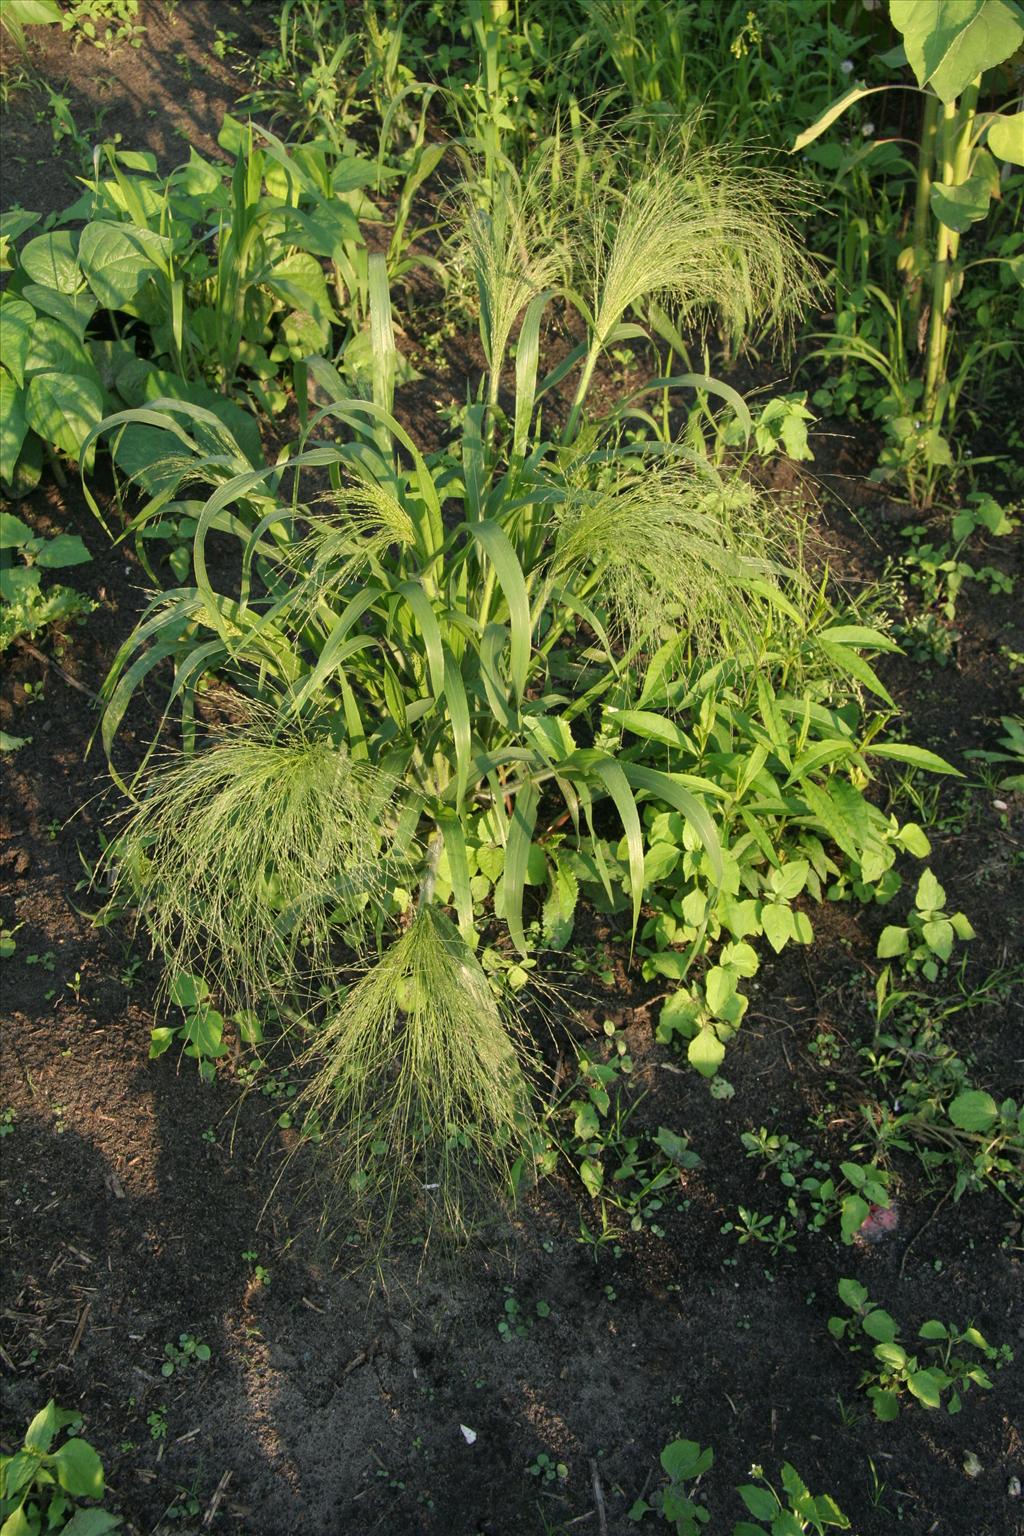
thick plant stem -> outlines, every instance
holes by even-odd
[[[916,324],[921,310],[924,287],[924,274],[922,270],[927,254],[930,223],[930,195],[933,179],[940,102],[936,95],[927,93],[925,100],[918,164],[912,246],[914,261],[913,275],[915,280],[911,288],[909,303],[911,317]]]
[[[439,829],[432,834],[428,848],[427,867],[420,884],[417,907],[421,911],[432,902],[437,879],[438,867],[444,843],[443,835]]]
[[[940,401],[945,383],[945,369],[949,330],[949,312],[952,304],[956,261],[960,238],[959,233],[940,223],[933,276],[932,305],[926,366],[924,408],[930,427],[938,429],[941,425],[942,411]],[[972,131],[980,83],[980,75],[964,91],[958,107],[952,103],[944,105],[942,133],[942,167],[944,185],[956,187],[967,181],[970,169]]]

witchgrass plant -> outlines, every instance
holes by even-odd
[[[813,596],[759,493],[668,442],[625,446],[622,404],[584,416],[599,354],[623,334],[645,335],[631,313],[654,297],[693,320],[715,305],[729,327],[785,320],[812,279],[781,215],[743,182],[739,166],[692,155],[684,141],[673,159],[645,169],[640,185],[581,217],[569,206],[539,218],[532,184],[506,181],[484,216],[466,200],[464,237],[473,252],[487,372],[449,450],[427,460],[392,412],[396,355],[383,257],[370,257],[372,398],[356,398],[320,358],[308,364],[317,397],[300,438],[273,465],[254,471],[223,440],[204,446],[198,408],[170,400],[108,418],[99,431],[163,433],[169,467],[126,531],[186,509],[195,520],[191,582],[155,596],[107,678],[102,735],[109,753],[133,694],[165,662],[184,725],[184,753],[168,765],[151,757],[131,786],[136,804],[116,847],[157,946],[258,1008],[290,992],[309,1020],[313,993],[325,999],[313,1049],[317,1063],[296,1123],[320,1125],[320,1156],[339,1173],[343,1200],[365,1201],[381,1241],[410,1190],[423,1220],[461,1227],[468,1186],[524,1166],[532,1146],[528,1066],[474,955],[485,920],[503,924],[515,949],[526,955],[533,888],[546,891],[545,916],[570,929],[578,886],[559,850],[575,847],[612,898],[602,841],[608,823],[622,829],[631,930],[636,934],[645,886],[644,802],[676,812],[697,837],[712,889],[722,877],[722,850],[702,783],[626,749],[611,716],[637,702],[651,665],[683,675],[698,657],[756,670],[764,648],[758,637],[783,625],[807,632]],[[195,726],[197,693],[212,673],[228,679],[248,728],[208,741]],[[551,372],[540,376],[541,326],[556,300],[578,315],[586,336]],[[346,994],[336,940],[360,938],[377,942],[381,958]],[[578,370],[570,415],[553,441],[541,416],[545,395]],[[511,338],[517,327],[512,412],[498,406]],[[215,581],[212,542],[238,556],[237,576]],[[179,498],[205,480],[206,500]]]
[[[131,811],[115,847],[134,852],[115,871],[122,894],[145,892],[145,916],[155,945],[176,973],[187,972],[214,983],[237,1006],[267,1006],[284,991],[292,1002],[303,972],[315,976],[330,966],[332,945],[341,926],[351,935],[372,924],[387,884],[381,858],[395,786],[376,768],[355,761],[327,735],[310,735],[255,710],[246,730],[215,736],[206,750],[159,765],[150,776],[148,796]]]
[[[532,1111],[529,1081],[524,1069],[532,1054],[512,1015],[498,1003],[486,974],[458,931],[425,891],[409,927],[329,1011],[305,1062],[313,1071],[304,1094],[305,1124],[314,1125],[326,1144],[329,1176],[323,1205],[326,1231],[351,1219],[346,1207],[354,1194],[373,1210],[375,1221],[388,1231],[395,1220],[413,1213],[425,1231],[435,1227],[448,1236],[465,1234],[493,1200],[493,1189],[510,1189],[530,1136]]]

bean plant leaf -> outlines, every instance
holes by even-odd
[[[690,1042],[687,1053],[689,1062],[702,1076],[711,1077],[715,1075],[725,1055],[725,1048],[713,1027],[709,1024],[703,1026]]]
[[[922,88],[929,85],[946,105],[953,102],[976,76],[1008,59],[1024,41],[1024,13],[1014,0],[926,0],[890,0],[890,18],[903,38],[909,64]]]
[[[60,1425],[58,1416],[59,1412],[53,1398],[33,1418],[26,1431],[24,1443],[27,1448],[42,1454],[48,1453],[54,1437]]]
[[[80,341],[84,341],[87,327],[98,305],[94,296],[87,291],[71,294],[62,293],[55,289],[45,288],[38,284],[29,283],[22,290],[23,297],[31,303],[37,311],[50,315],[66,326]]]
[[[108,1536],[112,1532],[121,1528],[123,1523],[122,1518],[106,1510],[95,1508],[91,1509],[79,1509],[62,1529],[62,1536]]]
[[[72,296],[84,285],[77,252],[77,236],[66,229],[35,237],[20,252],[20,264],[33,282]]]
[[[24,392],[7,372],[0,368],[0,479],[10,484],[13,479],[16,464],[29,428],[24,409]]]
[[[96,368],[84,344],[67,326],[48,316],[35,316],[32,322],[23,372],[26,379],[37,373],[48,372],[80,375],[85,378],[97,379]]]
[[[907,1385],[912,1394],[927,1408],[936,1409],[941,1406],[941,1383],[932,1371],[925,1369],[909,1373],[907,1377]]]
[[[104,397],[97,382],[75,374],[47,373],[34,376],[29,383],[25,399],[25,415],[29,424],[46,442],[54,445],[75,460],[79,458],[84,440],[104,416]]]
[[[32,326],[35,319],[35,312],[29,304],[22,299],[5,297],[0,302],[0,361],[19,385],[24,382],[24,373],[29,347]]]
[[[103,220],[98,220],[86,226],[82,234],[79,255],[81,266],[90,288],[101,304],[108,309],[121,310],[130,305],[146,281],[159,272],[170,250],[170,241],[150,231]]]

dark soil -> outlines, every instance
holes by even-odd
[[[143,603],[143,575],[126,547],[113,548],[77,492],[47,485],[17,510],[39,530],[79,532],[95,558],[72,574],[99,606],[83,626],[15,648],[3,685],[0,724],[29,743],[4,759],[0,914],[17,947],[3,965],[2,1136],[4,1449],[48,1398],[81,1410],[128,1531],[503,1536],[574,1530],[625,1536],[632,1501],[659,1485],[661,1447],[680,1434],[715,1447],[716,1464],[700,1485],[722,1532],[744,1513],[732,1490],[757,1462],[773,1475],[789,1459],[816,1492],[831,1491],[862,1536],[1007,1536],[1024,1528],[1012,1481],[1024,1475],[1019,1365],[1003,1371],[955,1417],[910,1406],[893,1425],[876,1423],[858,1389],[859,1365],[826,1332],[839,1276],[855,1274],[912,1335],[927,1317],[976,1324],[991,1341],[1024,1349],[1021,1225],[995,1193],[951,1199],[948,1180],[927,1184],[914,1158],[896,1154],[898,1227],[879,1242],[844,1249],[835,1231],[804,1233],[778,1258],[721,1230],[742,1205],[779,1214],[784,1192],[742,1153],[742,1131],[783,1129],[838,1165],[865,1136],[857,1048],[872,1041],[870,978],[883,909],[835,905],[812,911],[816,945],[764,963],[749,1016],[725,1063],[734,1096],[721,1100],[652,1041],[653,987],[624,979],[622,935],[591,919],[587,939],[612,950],[615,984],[576,976],[594,1027],[611,1018],[628,1032],[636,1126],[687,1132],[704,1166],[681,1176],[657,1237],[645,1229],[593,1250],[579,1238],[597,1214],[581,1187],[559,1175],[525,1197],[512,1224],[442,1265],[399,1249],[378,1281],[310,1242],[309,1211],[280,1169],[288,1074],[266,1075],[247,1097],[231,1063],[206,1087],[186,1060],[146,1060],[160,971],[125,922],[96,925],[103,892],[88,888],[106,818],[117,808],[98,747],[88,756],[97,689]],[[72,53],[55,27],[44,34],[33,63],[55,85],[66,79],[77,118],[105,106],[104,128],[174,164],[185,139],[211,154],[220,117],[242,87],[208,51],[218,25],[255,47],[270,9],[184,0],[172,11],[149,3],[142,48]],[[1024,651],[1020,610],[968,584],[957,621],[962,635],[945,669],[898,659],[885,670],[911,739],[968,768],[965,750],[994,745],[993,721],[1020,706],[1002,648]],[[934,869],[977,928],[965,984],[1021,959],[1022,800],[983,789],[972,779],[941,784],[930,817]],[[903,512],[863,479],[871,444],[823,437],[818,454],[825,537],[850,587],[879,577]],[[5,112],[4,204],[59,209],[74,195],[35,94],[18,93]],[[956,1014],[947,1032],[980,1086],[1021,1099],[1021,993]],[[164,1346],[187,1332],[208,1343],[212,1359],[162,1378]],[[497,1329],[513,1296],[528,1327],[506,1343]],[[563,1482],[528,1474],[539,1453],[569,1469]],[[427,414],[429,385],[418,385],[412,414]],[[1021,565],[1021,549],[986,553]],[[555,1035],[569,1052],[569,1021]]]

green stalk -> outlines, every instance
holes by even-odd
[[[576,435],[583,403],[589,388],[595,366],[604,345],[596,335],[583,363],[579,383],[562,437],[563,444],[571,443]]]
[[[916,280],[911,287],[909,305],[911,315],[914,321],[918,320],[922,304],[924,281],[919,271],[923,266],[927,251],[930,220],[930,193],[932,184],[939,116],[939,97],[929,92],[925,100],[918,164],[912,246],[914,255],[913,274]]]
[[[933,277],[932,307],[926,365],[924,408],[932,428],[941,427],[942,409],[939,403],[946,382],[945,366],[949,335],[948,317],[952,302],[956,260],[960,239],[959,234],[940,223]],[[959,104],[946,104],[943,109],[942,152],[943,181],[948,186],[960,186],[968,179],[971,163],[972,131],[980,84],[980,75],[965,88]]]

